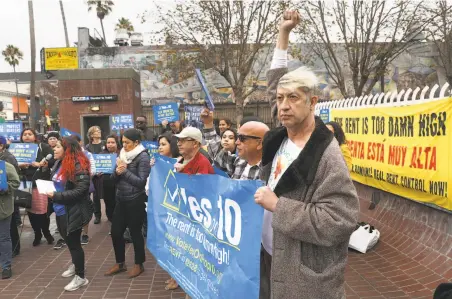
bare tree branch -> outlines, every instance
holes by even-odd
[[[318,46],[312,48],[325,65],[326,69],[344,97],[353,96],[359,96],[371,92],[374,86],[386,72],[388,65],[398,56],[410,46],[417,42],[416,38],[416,32],[420,32],[432,22],[433,18],[426,16],[420,1],[400,0],[391,3],[376,0],[368,1],[355,0],[349,1],[338,1],[333,5],[325,5],[325,1],[304,1],[299,6],[303,16],[309,20],[307,25],[309,34],[301,36],[304,41]],[[352,78],[352,86],[346,86],[346,78]],[[331,39],[332,32],[337,32],[338,36],[336,40]]]
[[[208,68],[214,69],[226,80],[233,90],[236,104],[237,122],[243,117],[244,100],[254,92],[256,88],[252,81],[258,78],[269,55],[268,54],[277,34],[277,22],[290,1],[253,1],[249,0],[239,1],[207,1],[187,0],[182,4],[164,13],[158,5],[158,1],[154,1],[160,13],[155,21],[165,25],[164,29],[153,33],[158,35],[164,31],[169,39],[176,45],[196,46],[199,50],[198,59]],[[258,59],[260,66],[255,65]]]

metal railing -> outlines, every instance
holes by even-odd
[[[377,106],[382,107],[393,107],[413,105],[430,101],[440,100],[451,95],[451,91],[449,88],[449,83],[446,82],[441,88],[437,83],[431,89],[428,85],[421,90],[420,86],[415,89],[401,90],[400,92],[394,91],[372,95],[362,96],[330,101],[323,102],[316,105],[315,113],[318,115],[322,109],[359,109],[373,107]]]

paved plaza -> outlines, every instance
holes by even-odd
[[[44,243],[37,247],[32,247],[33,233],[26,217],[21,239],[22,243],[21,254],[13,260],[13,279],[0,281],[0,299],[29,299],[33,298],[54,299],[90,299],[125,298],[129,299],[154,298],[158,299],[171,298],[184,298],[185,294],[181,289],[172,292],[164,290],[165,282],[169,277],[156,263],[152,256],[148,251],[144,274],[132,280],[127,278],[127,274],[123,273],[113,277],[104,277],[103,273],[114,264],[114,256],[109,231],[109,223],[104,221],[99,225],[90,224],[90,243],[85,246],[87,277],[90,281],[88,286],[72,293],[64,292],[63,288],[71,279],[61,277],[61,273],[67,268],[70,262],[70,256],[67,249],[55,250],[51,246]],[[370,298],[404,298],[409,299],[420,298],[431,299],[434,290],[439,283],[452,280],[452,271],[450,261],[450,252],[447,260],[440,258],[434,252],[413,246],[411,241],[396,234],[391,234],[383,228],[381,240],[375,248],[365,255],[350,251],[346,280],[347,299]],[[133,263],[133,246],[128,244],[126,262],[130,267]],[[51,232],[55,232],[56,225],[52,216]]]

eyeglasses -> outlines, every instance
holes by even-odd
[[[254,136],[248,135],[239,134],[238,133],[237,138],[240,142],[244,142],[249,139],[260,140],[261,140],[261,137]]]
[[[179,143],[180,141],[180,143],[184,143],[188,141],[196,141],[194,139],[188,138],[180,138],[176,141]]]
[[[136,123],[139,124],[143,124],[147,122],[143,121],[138,121],[137,119]]]

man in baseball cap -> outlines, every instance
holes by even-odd
[[[194,127],[186,127],[178,134],[174,135],[177,139],[177,144],[179,149],[180,155],[184,158],[176,164],[176,170],[179,172],[189,174],[214,174],[213,168],[209,161],[204,155],[200,153],[202,140],[202,134],[200,130]]]

